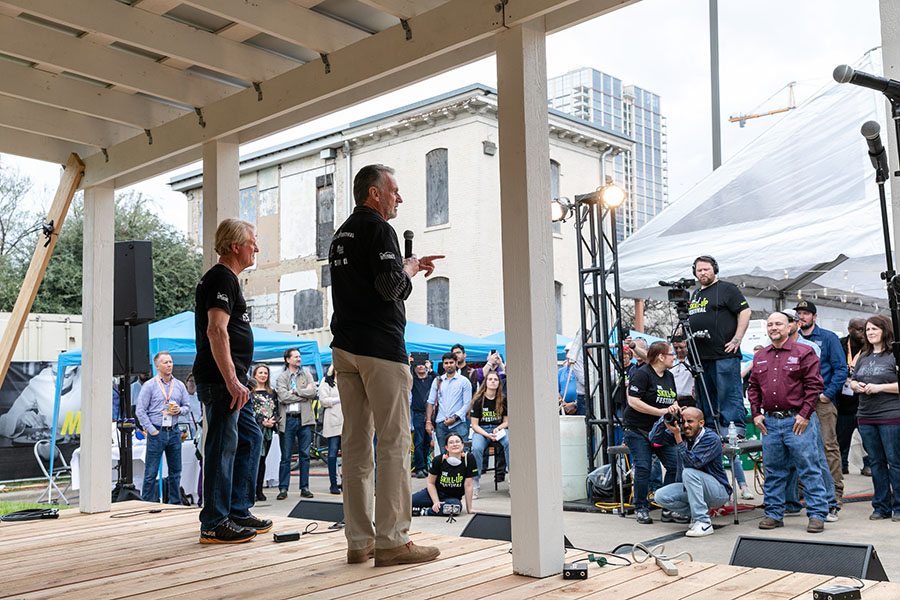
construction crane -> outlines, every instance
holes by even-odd
[[[796,108],[794,89],[796,82],[791,82],[781,88],[756,108],[754,110],[753,114],[749,114],[737,116],[733,116],[728,119],[729,122],[738,122],[742,129],[745,125],[747,120],[762,117],[769,116],[789,111]],[[789,106],[782,108],[765,112],[756,112],[760,106],[765,104],[784,90],[786,87],[789,91]]]

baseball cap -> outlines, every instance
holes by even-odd
[[[794,308],[795,311],[800,310],[805,310],[810,312],[815,315],[817,312],[816,306],[813,302],[805,300],[801,300]]]
[[[781,312],[788,317],[789,321],[799,321],[796,311],[792,309],[786,309],[779,312]]]

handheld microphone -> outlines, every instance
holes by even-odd
[[[861,133],[865,138],[869,148],[868,153],[874,168],[886,177],[888,173],[888,168],[887,155],[884,147],[880,139],[880,125],[875,121],[866,121],[861,128]]]
[[[409,230],[405,230],[403,235],[405,242],[405,247],[404,258],[409,258],[413,255],[412,242],[414,235],[413,231]]]
[[[833,70],[833,78],[839,83],[848,83],[872,89],[881,92],[890,99],[900,101],[900,82],[855,70],[851,67],[847,65],[840,65]]]

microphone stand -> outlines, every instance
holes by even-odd
[[[885,188],[885,182],[888,176],[880,166],[876,166],[876,182],[878,186],[885,248],[886,270],[881,273],[881,277],[887,284],[888,297],[891,316],[893,335],[892,351],[898,370],[898,377],[900,377],[900,303],[898,303],[898,292],[900,292],[900,281],[894,269],[890,236],[889,221]],[[896,142],[898,147],[898,156],[900,156],[900,98],[895,98],[887,95],[891,105],[892,118],[895,125]],[[900,170],[895,175],[900,177]]]

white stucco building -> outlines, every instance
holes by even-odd
[[[413,230],[416,254],[446,254],[429,280],[418,279],[406,304],[408,320],[432,324],[479,337],[504,329],[501,271],[500,196],[496,90],[481,85],[472,86],[241,158],[240,165],[240,216],[256,224],[260,250],[256,268],[241,275],[254,323],[303,332],[324,342],[331,340],[328,328],[332,312],[327,253],[333,231],[352,211],[351,181],[359,167],[379,162],[394,167],[403,202],[392,224],[401,239],[404,230]],[[552,196],[570,197],[595,190],[603,180],[602,156],[610,176],[614,156],[632,147],[631,140],[611,130],[551,109],[549,120]],[[573,223],[552,224],[549,220],[549,197],[547,227],[554,229],[554,272],[556,300],[558,332],[572,336],[579,326],[577,257]],[[202,173],[194,172],[172,179],[172,188],[184,192],[189,202],[189,234],[201,243]]]

